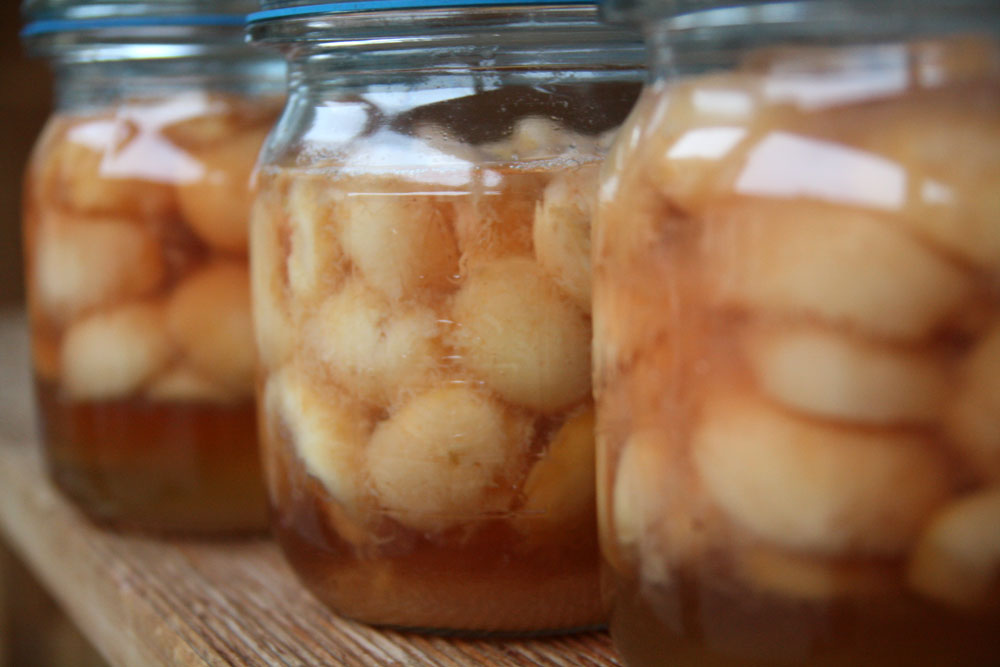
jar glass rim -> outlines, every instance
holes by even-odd
[[[1000,3],[994,0],[820,0],[620,0],[601,0],[601,16],[610,24],[639,26],[646,32],[667,30],[674,44],[720,38],[742,32],[741,37],[761,42],[776,37],[830,38],[840,34],[846,42],[895,35],[937,34],[951,32],[1000,32]],[[757,30],[756,36],[745,34]]]
[[[138,42],[166,41],[177,42],[184,28],[191,29],[193,42],[200,41],[194,33],[199,29],[214,29],[218,34],[230,30],[236,39],[241,39],[247,14],[257,8],[255,0],[99,0],[92,2],[81,0],[25,0],[21,7],[24,25],[20,36],[30,44],[34,38],[55,35],[73,35],[82,40],[90,36],[93,41],[100,41],[113,32],[115,39],[124,39],[131,30]],[[157,35],[157,30],[161,30],[163,35]]]
[[[460,46],[474,46],[501,51],[527,47],[541,49],[570,45],[593,50],[642,47],[641,35],[635,28],[605,24],[600,20],[596,4],[589,0],[573,0],[569,2],[541,0],[517,4],[492,0],[456,0],[454,6],[428,0],[378,0],[382,9],[346,12],[295,13],[263,19],[251,17],[247,29],[250,41],[297,53],[319,50],[327,51],[368,49],[381,51],[411,48],[444,48]],[[389,9],[389,4],[414,1],[423,3],[422,9]]]
[[[99,0],[92,2],[81,0],[26,0],[21,7],[25,23],[20,35],[31,55],[50,57],[63,62],[108,61],[134,59],[167,59],[213,55],[227,56],[252,51],[245,43],[244,30],[246,15],[258,6],[254,0]]]
[[[99,19],[127,21],[137,18],[154,19],[176,19],[209,15],[244,16],[258,9],[258,3],[254,0],[50,0],[24,0],[21,4],[21,14],[26,22],[41,20],[78,20],[82,21]]]

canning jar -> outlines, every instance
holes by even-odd
[[[630,665],[994,665],[1000,663],[1000,46],[1000,5],[987,1],[656,2],[640,0],[608,4],[611,17],[645,23],[651,78],[605,164],[594,241],[594,334],[599,500],[603,556],[614,584],[611,626],[614,639]]]
[[[250,173],[263,139],[280,110],[284,89],[284,62],[244,45],[242,27],[248,2],[137,2],[92,3],[43,0],[26,3],[25,39],[31,52],[50,58],[55,72],[57,106],[34,149],[26,174],[24,228],[29,312],[37,402],[48,467],[57,485],[89,515],[105,523],[139,528],[184,531],[237,531],[266,528],[266,503],[257,450],[253,387],[254,355],[247,260]]]
[[[593,415],[590,394],[590,284],[589,233],[597,170],[611,137],[638,95],[643,50],[638,34],[601,27],[593,3],[482,3],[464,9],[403,0],[359,12],[351,2],[310,7],[275,1],[249,19],[252,39],[282,48],[289,58],[289,103],[262,155],[259,191],[251,223],[252,290],[262,374],[259,404],[274,531],[297,573],[320,599],[347,616],[375,624],[450,631],[535,632],[589,627],[601,623],[593,479]]]

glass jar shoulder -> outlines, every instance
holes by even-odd
[[[1000,92],[1000,71],[997,67],[998,43],[988,38],[964,37],[918,42],[837,48],[807,47],[761,49],[748,53],[734,69],[660,79],[649,87],[607,165],[606,200],[621,199],[610,187],[632,177],[661,196],[663,205],[693,218],[734,200],[807,200],[915,220],[933,218],[931,208],[956,220],[966,215],[959,210],[988,204],[991,181],[995,184]],[[955,161],[955,150],[965,157]]]
[[[614,129],[621,123],[639,92],[637,80],[585,82],[567,81],[541,87],[525,83],[501,84],[466,75],[412,79],[389,85],[344,85],[332,89],[308,84],[296,87],[264,155],[264,164],[308,166],[338,164],[349,170],[402,169],[461,163],[522,162],[571,158],[586,162],[604,154]]]

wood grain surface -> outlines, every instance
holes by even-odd
[[[8,312],[0,315],[0,535],[27,562],[86,635],[113,665],[470,665],[591,666],[620,664],[606,633],[523,640],[446,638],[377,630],[337,617],[318,603],[298,583],[270,540],[213,541],[157,538],[104,531],[88,522],[48,484],[39,458],[30,401],[27,342],[22,315]]]

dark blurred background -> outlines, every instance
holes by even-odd
[[[24,167],[33,144],[52,107],[51,77],[45,62],[26,58],[23,53],[18,34],[21,25],[19,0],[0,0],[0,179],[0,308],[8,309],[23,303],[23,266],[20,238],[21,185]],[[98,667],[105,664],[34,577],[27,566],[4,545],[0,535],[0,667]]]
[[[0,0],[0,28],[2,35],[0,42],[0,307],[23,302],[23,267],[20,242],[21,183],[24,166],[33,143],[51,108],[51,76],[45,63],[38,60],[30,60],[24,56],[18,34],[21,24],[18,0]]]

